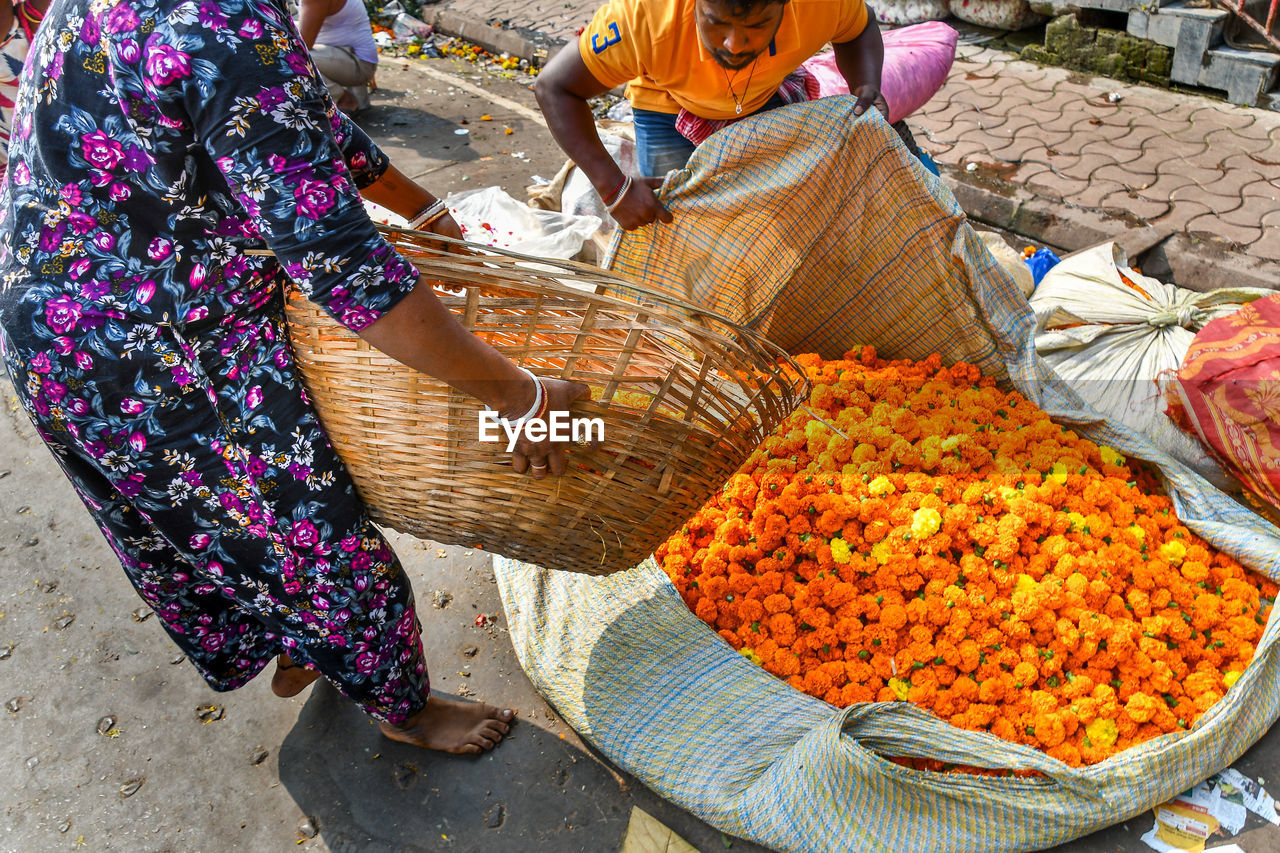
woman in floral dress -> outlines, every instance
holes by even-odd
[[[123,564],[127,576],[214,690],[236,689],[280,654],[275,691],[289,696],[321,673],[375,718],[389,737],[456,752],[478,752],[499,742],[514,711],[430,697],[412,591],[400,563],[370,520],[307,401],[286,341],[282,320],[282,283],[288,278],[343,325],[412,367],[439,377],[507,415],[517,418],[541,398],[537,382],[456,323],[410,265],[378,236],[356,190],[410,218],[436,200],[393,168],[365,134],[334,107],[281,0],[55,0],[32,45],[14,116],[8,176],[0,204],[0,322],[5,361],[23,404]],[[522,442],[512,459],[515,472],[562,473],[563,447]],[[564,409],[585,387],[542,379],[551,409]],[[458,227],[446,215],[433,228],[456,237]],[[248,253],[267,245],[275,257]]]

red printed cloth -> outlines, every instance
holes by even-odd
[[[802,67],[787,76],[779,87],[777,94],[785,104],[799,103],[818,99],[820,92],[819,81],[809,71]],[[676,130],[696,145],[700,145],[715,132],[750,116],[744,115],[737,119],[719,120],[701,118],[681,108],[676,121]]]
[[[1257,496],[1280,512],[1280,292],[1243,306],[1239,312],[1210,322],[1195,336],[1173,384],[1177,395],[1170,395],[1170,416],[1196,433],[1202,443]]]

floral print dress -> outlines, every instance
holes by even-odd
[[[119,557],[130,580],[211,686],[226,691],[247,682],[280,651],[317,669],[376,718],[399,723],[424,705],[428,687],[411,587],[391,549],[373,526],[305,396],[282,326],[282,286],[287,277],[340,322],[359,332],[411,291],[418,273],[379,237],[356,192],[384,172],[388,161],[363,132],[335,109],[281,0],[55,0],[32,45],[15,112],[8,176],[0,203],[0,322],[5,362],[23,404]],[[267,246],[275,257],[247,252]]]

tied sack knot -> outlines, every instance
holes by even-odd
[[[1198,310],[1191,306],[1183,306],[1176,309],[1165,310],[1152,315],[1147,320],[1148,325],[1158,328],[1176,325],[1186,328],[1190,328]]]

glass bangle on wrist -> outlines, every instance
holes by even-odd
[[[537,376],[524,367],[516,367],[535,381],[535,398],[533,404],[527,412],[518,418],[510,419],[500,416],[501,420],[507,423],[516,425],[517,427],[532,418],[538,417],[546,412],[544,408],[548,402],[543,384]]]
[[[625,198],[632,185],[633,181],[632,176],[627,176],[613,201],[605,205],[606,212],[612,213],[622,202]]]
[[[408,224],[408,228],[412,230],[418,230],[427,224],[429,224],[447,213],[448,209],[446,202],[442,199],[438,199],[420,211]]]

